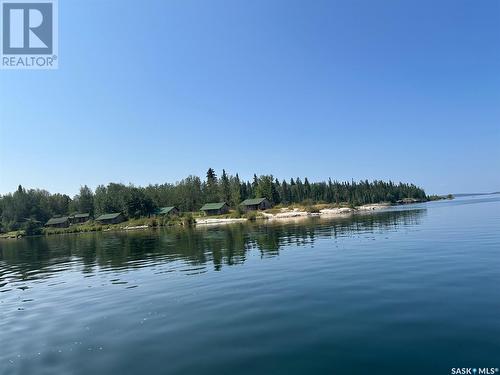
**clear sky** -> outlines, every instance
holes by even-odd
[[[173,182],[190,174],[203,175],[209,167],[249,178],[254,174],[273,174],[280,179],[307,175],[311,181],[327,179],[389,179],[414,182],[431,193],[500,191],[500,0],[363,0],[325,1],[255,0],[249,1],[59,0],[59,69],[54,71],[0,71],[0,194],[12,191],[20,184],[73,195],[83,183],[93,187],[110,182],[142,184]]]

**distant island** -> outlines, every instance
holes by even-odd
[[[44,190],[19,187],[15,192],[0,196],[0,233],[16,236],[104,230],[113,225],[128,221],[128,227],[173,225],[178,224],[191,225],[197,217],[210,215],[227,219],[267,217],[281,210],[315,213],[322,209],[331,212],[340,212],[366,205],[381,204],[402,204],[449,198],[453,196],[427,196],[423,189],[413,184],[378,181],[341,182],[337,181],[310,182],[307,178],[302,179],[298,177],[280,181],[271,175],[254,176],[252,181],[243,181],[237,175],[229,175],[224,169],[219,178],[211,167],[203,180],[196,176],[189,176],[179,182],[150,185],[143,187],[113,183],[98,186],[93,192],[87,185],[81,187],[79,193],[72,198],[65,194],[51,194]]]

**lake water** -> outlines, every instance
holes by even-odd
[[[307,219],[294,222],[245,224],[191,229],[172,229],[57,236],[0,242],[0,374],[399,374],[449,374],[455,367],[500,368],[500,196],[484,196],[400,207],[363,215],[333,219]]]

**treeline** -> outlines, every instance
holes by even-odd
[[[20,185],[15,193],[0,196],[0,230],[4,232],[21,229],[27,221],[45,223],[51,216],[64,215],[79,212],[94,215],[112,212],[122,212],[127,216],[133,218],[151,215],[160,207],[169,206],[177,206],[182,211],[197,211],[204,203],[225,201],[232,207],[237,207],[241,201],[248,198],[265,197],[274,204],[311,203],[328,203],[358,205],[385,201],[394,202],[404,198],[427,199],[424,190],[412,184],[379,181],[341,182],[329,180],[325,182],[310,182],[306,177],[280,181],[271,175],[255,176],[252,181],[242,181],[238,175],[228,175],[224,169],[219,177],[211,167],[207,172],[205,179],[195,176],[190,176],[174,184],[170,183],[151,185],[144,187],[114,183],[99,186],[93,191],[87,186],[80,187],[80,193],[72,198],[64,194],[51,194],[45,190],[33,189],[27,190]]]

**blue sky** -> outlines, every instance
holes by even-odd
[[[0,194],[12,191],[20,184],[73,195],[83,183],[93,187],[110,182],[142,184],[172,182],[191,174],[204,175],[209,166],[248,178],[254,174],[273,174],[280,179],[306,175],[310,180],[389,179],[413,182],[424,187],[428,193],[500,191],[500,1],[444,0],[313,1],[199,1],[59,0],[59,69],[54,71],[0,71]]]

